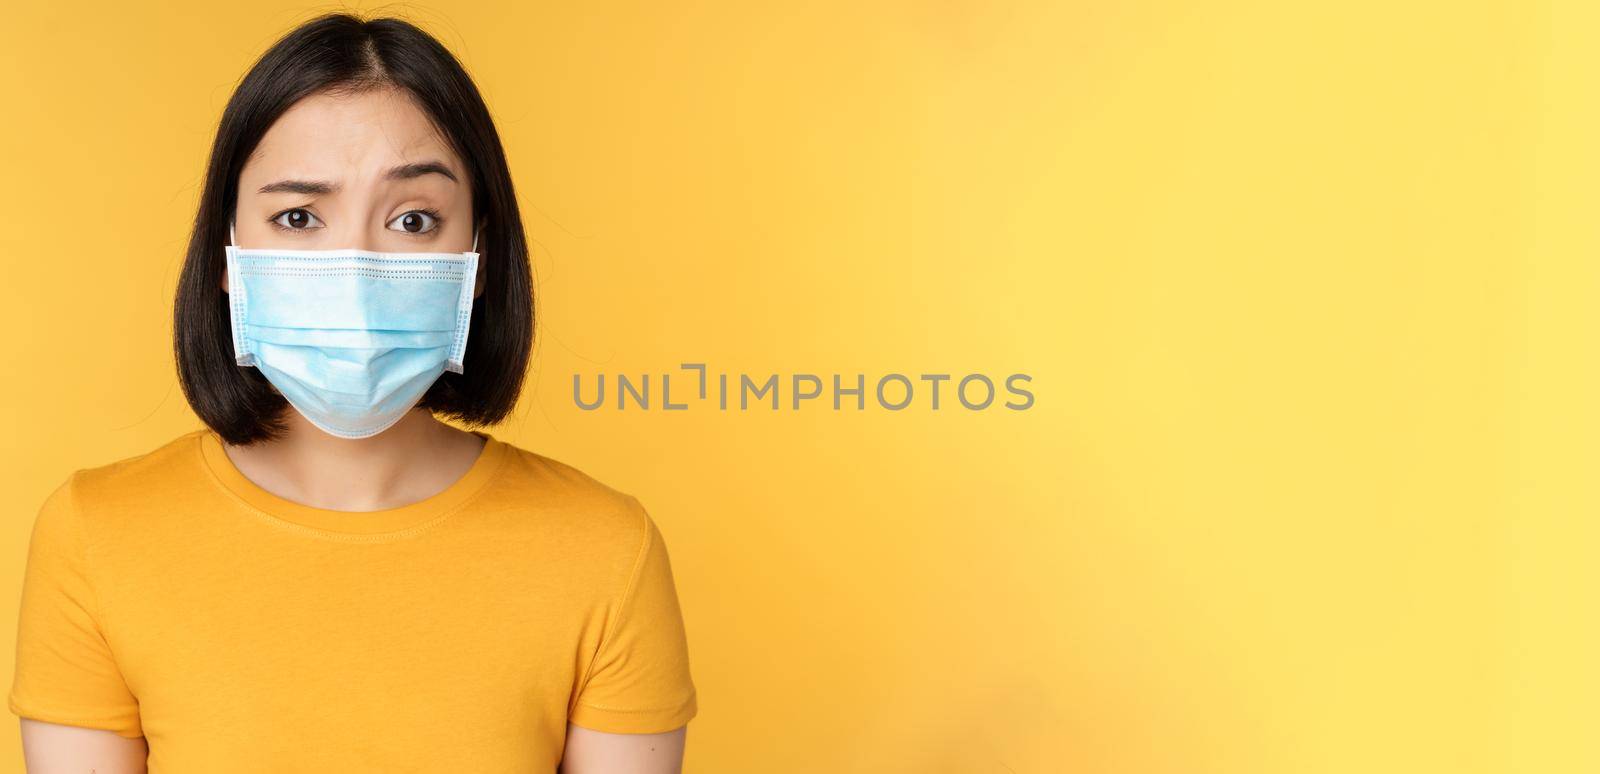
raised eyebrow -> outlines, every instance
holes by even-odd
[[[325,195],[339,191],[342,185],[325,181],[305,180],[281,180],[262,186],[258,193],[289,193],[305,195]],[[455,174],[443,163],[436,161],[426,161],[396,166],[387,171],[385,178],[391,180],[403,180],[412,179],[429,174],[440,174],[454,182],[460,182]]]
[[[385,177],[390,180],[401,180],[417,178],[429,174],[440,174],[455,182],[459,182],[457,177],[444,163],[437,161],[426,161],[396,166],[389,170]]]
[[[309,195],[324,195],[340,190],[340,185],[322,181],[300,180],[280,180],[263,186],[259,189],[258,193],[291,193]]]

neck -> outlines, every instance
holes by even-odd
[[[471,467],[483,445],[483,439],[436,420],[428,410],[417,408],[382,433],[364,439],[344,439],[322,432],[291,408],[284,413],[289,430],[276,440],[244,446],[225,445],[226,452],[240,472],[266,490],[290,500],[319,508],[357,512],[393,508],[420,501],[448,487]]]

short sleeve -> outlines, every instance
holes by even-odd
[[[593,730],[612,733],[662,733],[684,726],[697,712],[697,693],[690,674],[686,635],[667,550],[658,527],[635,499],[633,505],[643,522],[643,535],[631,576],[609,629],[603,636],[598,652],[569,719],[573,724]]]
[[[129,738],[143,736],[138,704],[124,681],[103,633],[97,599],[89,577],[83,525],[74,494],[75,473],[49,495],[34,519],[27,556],[19,610],[14,679],[8,697],[12,714],[47,722],[108,730]]]

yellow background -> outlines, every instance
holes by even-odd
[[[1589,3],[1148,2],[444,3],[352,7],[405,14],[439,36],[478,79],[507,147],[535,254],[541,337],[534,373],[516,418],[493,432],[638,495],[664,528],[679,583],[702,710],[689,729],[689,772],[1590,772],[1600,769],[1596,547],[1600,292],[1600,70],[1593,39],[1600,17]],[[138,454],[198,425],[177,388],[170,352],[170,305],[213,131],[235,82],[278,34],[329,6],[176,2],[15,4],[0,29],[4,379],[0,618],[13,620],[28,532],[37,504],[71,470]],[[1032,410],[779,411],[579,412],[571,375],[661,373],[692,360],[726,373],[1032,373]],[[0,759],[21,769],[15,734],[0,734]]]

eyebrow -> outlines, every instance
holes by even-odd
[[[341,184],[324,181],[286,179],[264,185],[259,189],[258,193],[291,193],[307,195],[326,195],[340,190]],[[426,161],[396,166],[387,171],[384,177],[387,180],[404,180],[413,179],[429,174],[440,174],[454,182],[460,182],[455,174],[443,162],[433,161]]]

